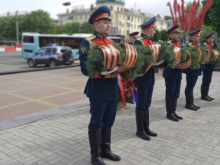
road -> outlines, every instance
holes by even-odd
[[[26,60],[24,60],[21,56],[21,52],[0,52],[0,72],[12,71],[17,70],[22,70],[29,69],[28,65],[27,64]]]
[[[22,70],[39,69],[48,68],[44,65],[38,65],[38,66],[34,68],[30,68],[28,65],[26,60],[22,58],[21,52],[0,52],[0,73],[3,72],[18,71]]]

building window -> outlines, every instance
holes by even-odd
[[[130,20],[130,16],[127,16],[127,20]]]
[[[110,6],[110,9],[113,10],[113,6]]]
[[[119,11],[119,7],[117,7],[117,11]]]
[[[73,18],[75,17],[71,16],[67,19],[72,20],[73,20]]]

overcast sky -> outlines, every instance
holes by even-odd
[[[15,12],[16,10],[21,11],[25,11],[29,12],[35,10],[41,9],[46,11],[50,14],[52,18],[57,19],[57,14],[65,12],[67,8],[71,10],[76,7],[78,8],[82,7],[86,8],[90,7],[91,4],[95,4],[96,0],[70,0],[72,1],[64,0],[0,0],[0,7],[1,5],[0,11],[0,15],[5,14],[8,12]],[[139,9],[143,12],[147,12],[155,15],[159,14],[163,17],[165,15],[170,15],[170,13],[169,9],[166,5],[168,1],[172,2],[173,4],[173,0],[134,0],[136,1],[130,0],[125,0],[125,7],[129,9],[132,8],[136,8],[138,11]],[[71,6],[69,7],[66,7],[61,4],[64,2],[71,2]],[[188,2],[191,0],[186,0],[184,1]],[[180,2],[180,0],[177,1]]]

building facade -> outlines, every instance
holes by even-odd
[[[96,6],[91,5],[90,8],[86,9],[75,9],[71,11],[67,10],[66,13],[60,14],[58,16],[58,24],[62,25],[65,24],[73,22],[78,22],[80,23],[87,22],[90,16],[94,11],[96,9],[101,6],[108,6],[111,10],[111,20],[112,18],[111,25],[111,30],[110,35],[126,35],[133,32],[137,31],[141,32],[141,28],[138,27],[139,25],[153,17],[155,15],[153,15],[149,13],[145,13],[138,10],[130,9],[125,8],[125,5],[124,0],[96,0]],[[168,21],[161,19],[158,15],[157,17],[156,26],[158,30],[168,29]]]

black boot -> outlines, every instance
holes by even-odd
[[[136,120],[137,130],[136,135],[142,139],[145,140],[149,141],[150,140],[152,139],[145,133],[144,126],[144,111],[140,111],[142,112],[136,112]]]
[[[101,147],[100,154],[102,158],[107,158],[114,161],[118,161],[122,158],[121,157],[113,153],[112,153],[110,145],[111,143],[111,127],[107,127],[109,128],[103,128],[101,132],[102,134],[102,142],[100,146]]]
[[[91,132],[87,133],[89,134],[89,141],[91,150],[90,154],[91,152],[91,163],[94,165],[106,165],[103,161],[101,157],[100,156],[99,151],[100,153],[100,147],[101,137],[101,133],[100,131],[98,132]]]
[[[174,121],[178,122],[179,120],[174,116],[173,111],[173,106],[172,99],[166,99],[166,109],[167,113],[166,117],[171,120]]]
[[[173,115],[178,119],[184,119],[182,117],[176,114],[177,100],[177,98],[173,98],[175,99],[172,99],[173,109]]]
[[[208,95],[209,91],[209,87],[211,86],[207,85],[207,97],[212,100],[214,100],[214,98],[213,98]]]
[[[157,136],[157,133],[154,132],[149,129],[149,108],[147,108],[144,112],[144,129],[146,134],[150,136]]]
[[[209,86],[206,86],[202,85],[201,88],[201,99],[207,101],[211,101],[214,99],[211,99],[208,95],[209,90]]]
[[[195,105],[194,102],[194,100],[193,91],[191,91],[190,95],[192,98],[192,104],[196,109],[200,109],[200,107]]]
[[[188,109],[197,111],[195,110],[199,109],[197,108],[193,105],[193,100],[194,100],[191,92],[185,92],[186,102],[185,108]]]

